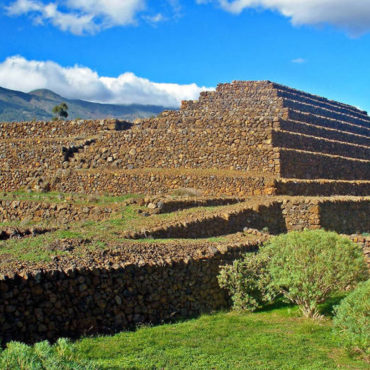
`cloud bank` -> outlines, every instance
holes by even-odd
[[[36,24],[41,24],[45,22],[49,22],[63,31],[67,31],[79,35],[87,33],[95,33],[103,29],[118,26],[123,26],[135,23],[136,14],[146,9],[146,0],[64,0],[66,1],[53,0],[46,2],[39,0],[17,0],[12,2],[6,8],[7,14],[13,16],[30,15]]]
[[[330,24],[345,30],[354,36],[363,34],[370,31],[370,0],[273,0],[196,0],[198,4],[216,2],[225,10],[232,13],[237,14],[248,8],[267,9],[279,12],[285,16],[290,18],[294,25],[313,25]]]
[[[67,98],[84,100],[103,103],[122,104],[146,104],[161,105],[171,107],[178,107],[182,100],[188,100],[197,99],[201,91],[209,90],[212,88],[200,87],[194,83],[185,85],[170,83],[157,83],[128,72],[124,73],[117,77],[108,77],[100,76],[94,71],[89,68],[80,66],[64,67],[52,61],[30,61],[20,56],[13,56],[0,63],[0,86],[10,89],[26,92],[41,88],[49,89]]]

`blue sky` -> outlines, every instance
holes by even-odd
[[[370,111],[370,0],[209,0],[64,0],[5,0],[0,3],[0,86],[25,91],[40,88],[49,88],[64,96],[102,102],[121,103],[148,103],[175,106],[183,99],[196,98],[202,89],[215,87],[217,83],[235,80],[270,80],[355,105]]]

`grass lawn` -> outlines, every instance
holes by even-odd
[[[123,332],[114,336],[81,339],[74,344],[79,358],[92,361],[106,369],[139,368],[184,368],[231,369],[235,368],[246,369],[332,369],[340,367],[351,369],[368,369],[368,364],[360,360],[350,358],[331,333],[331,322],[329,318],[317,322],[301,317],[296,307],[283,307],[264,312],[248,313],[229,312],[203,316],[199,318],[179,323],[152,327],[143,327],[134,332]]]

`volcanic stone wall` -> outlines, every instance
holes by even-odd
[[[72,156],[73,150],[78,151],[78,148],[82,148],[91,143],[84,140],[71,140],[65,139],[59,140],[55,139],[39,140],[15,140],[11,142],[0,142],[0,164],[2,169],[23,168],[32,170],[32,169],[40,167],[48,169],[57,169],[61,167],[63,161],[68,154]]]
[[[370,146],[370,137],[363,135],[341,131],[336,129],[333,129],[327,126],[324,128],[317,125],[308,124],[304,122],[291,121],[285,120],[280,120],[279,125],[280,129],[292,133],[299,133],[309,135],[316,137],[320,137],[333,140],[338,141],[345,143],[351,143],[361,145],[368,147]]]
[[[354,234],[369,233],[370,231],[370,219],[369,215],[370,205],[370,200],[360,202],[353,202],[349,201],[335,202],[325,201],[320,204],[320,211],[319,209],[321,227],[329,230],[333,230],[345,234],[349,234],[356,233]]]
[[[296,179],[370,180],[369,144],[370,140],[370,119],[366,113],[353,107],[308,94],[266,81],[254,82],[236,81],[230,84],[220,84],[214,92],[203,92],[198,101],[184,101],[180,111],[165,111],[155,118],[142,120],[133,125],[115,120],[38,123],[0,124],[0,164],[4,178],[8,176],[9,180],[6,184],[0,179],[4,190],[13,190],[34,182],[33,170],[39,171],[38,177],[53,177],[48,170],[70,169],[73,174],[69,183],[61,185],[53,184],[53,189],[59,189],[63,186],[70,191],[100,192],[111,191],[115,194],[131,189],[136,192],[159,192],[180,187],[193,187],[202,190],[206,194],[243,196],[280,193],[288,185],[280,186],[279,178]],[[321,193],[320,186],[307,183],[305,187],[291,186],[289,192],[300,190],[307,193],[324,194],[329,188],[342,194],[368,194],[368,184],[342,184],[338,187],[326,184]],[[216,181],[212,174],[207,178],[199,172],[188,175],[170,173],[174,170],[218,170]],[[157,172],[148,179],[148,170],[163,169],[164,173]],[[231,177],[225,171],[240,172]],[[133,169],[144,173],[137,176]],[[121,188],[116,184],[119,179]]]
[[[240,232],[247,228],[250,229],[260,230],[264,229],[272,234],[277,234],[286,232],[285,221],[282,212],[281,203],[277,201],[266,205],[262,204],[254,207],[249,207],[247,202],[240,207],[230,211],[222,213],[215,211],[214,215],[210,216],[199,216],[195,219],[181,220],[183,221],[169,224],[164,227],[159,227],[141,232],[128,232],[126,237],[130,238],[139,239],[146,237],[163,239],[168,238],[181,238],[190,239],[215,237]]]
[[[96,144],[75,158],[70,167],[78,167],[79,163],[85,168],[95,168],[108,167],[128,169],[141,168],[204,168],[230,169],[246,171],[258,171],[262,174],[267,173],[271,175],[279,173],[279,165],[275,150],[271,145],[271,130],[278,117],[283,116],[283,109],[279,109],[280,99],[273,96],[274,92],[268,83],[256,83],[242,84],[235,83],[231,85],[220,85],[216,92],[202,93],[198,102],[184,102],[180,111],[169,111],[161,113],[157,118],[143,121],[126,132],[113,135],[107,134],[99,139]]]
[[[331,118],[319,116],[307,113],[292,110],[288,110],[286,116],[283,118],[289,120],[296,122],[305,123],[311,125],[319,126],[323,128],[329,128],[344,132],[345,133],[356,134],[365,136],[369,136],[369,128],[364,126],[356,125],[343,121],[336,120]]]
[[[313,180],[281,179],[274,182],[274,190],[276,195],[287,195],[292,196],[296,195],[315,196],[319,195],[322,196],[341,195],[364,196],[369,194],[370,185],[370,181],[354,181],[322,180]]]
[[[137,232],[127,232],[126,237],[134,239],[151,238],[186,238],[191,239],[225,235],[244,231],[246,229],[252,229],[273,234],[278,234],[290,231],[301,231],[305,229],[317,229],[322,228],[342,234],[358,234],[370,232],[370,226],[368,214],[370,207],[370,198],[332,197],[274,197],[257,201],[252,198],[248,198],[242,203],[230,210],[215,211],[211,214],[191,216],[185,219]]]
[[[367,159],[370,158],[370,147],[357,145],[358,144],[349,144],[332,140],[323,139],[310,136],[282,131],[274,131],[272,134],[272,141],[274,146],[294,149],[298,149],[313,152],[317,152],[340,156],[345,156],[351,158]]]
[[[217,281],[219,266],[228,263],[241,256],[243,252],[255,250],[258,246],[258,241],[248,244],[229,246],[207,246],[207,244],[181,248],[174,257],[166,257],[166,250],[178,248],[174,245],[134,246],[130,248],[132,255],[140,256],[141,262],[131,263],[123,256],[121,250],[102,252],[98,260],[88,262],[89,268],[80,266],[72,268],[23,272],[0,277],[0,337],[4,343],[10,340],[19,340],[27,342],[34,342],[45,339],[54,340],[59,337],[72,337],[100,333],[111,333],[143,323],[159,323],[179,318],[193,317],[202,313],[226,307],[229,302],[225,291],[220,288]],[[149,252],[144,250],[153,247],[157,250],[164,249],[162,258],[145,260]],[[180,257],[185,252],[189,257]]]
[[[354,107],[285,87],[277,84],[273,84],[276,93],[282,100],[282,104],[287,110],[283,118],[279,120],[278,125],[272,130],[272,143],[274,147],[280,148],[280,176],[285,178],[316,179],[370,180],[370,118],[367,113]]]
[[[32,188],[45,184],[50,184],[50,190],[65,192],[78,192],[87,194],[106,193],[117,195],[132,193],[140,193],[151,194],[168,193],[180,188],[188,188],[195,189],[203,195],[232,196],[242,197],[249,195],[274,194],[274,183],[273,179],[236,172],[221,174],[216,171],[206,172],[173,171],[152,169],[148,170],[118,170],[102,171],[94,170],[90,171],[82,170],[41,171],[25,171],[21,170],[11,171],[0,171],[0,188],[4,191],[14,191],[20,188]]]
[[[89,135],[94,136],[98,132],[104,130],[109,130],[122,129],[126,126],[128,127],[129,123],[122,121],[118,121],[115,119],[107,119],[103,120],[85,120],[63,121],[42,121],[20,122],[0,122],[0,140],[9,139],[11,140],[17,138],[24,139],[47,138],[51,139],[81,136]]]
[[[35,222],[46,221],[50,221],[54,220],[60,222],[66,223],[74,221],[91,220],[102,220],[110,218],[113,210],[111,208],[85,205],[78,206],[67,203],[51,203],[45,202],[25,201],[0,199],[0,222],[6,222],[27,220]]]
[[[285,149],[281,149],[279,153],[281,163],[280,172],[281,177],[286,178],[308,179],[312,179],[355,180],[370,180],[370,165],[368,160],[364,161],[346,158],[338,156],[324,155],[317,153]]]
[[[287,229],[288,231],[297,230],[303,230],[304,228],[313,229],[323,228],[329,231],[334,231],[341,234],[354,234],[369,233],[370,229],[369,211],[370,207],[370,202],[369,198],[361,199],[353,199],[349,200],[337,198],[317,198],[295,199],[293,197],[283,201],[282,207]]]

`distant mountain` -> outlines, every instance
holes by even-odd
[[[158,114],[167,108],[162,106],[134,104],[126,105],[106,104],[94,103],[81,100],[67,99],[47,89],[41,89],[25,93],[0,87],[0,122],[13,121],[45,120],[49,120],[53,117],[52,110],[54,106],[66,101],[69,108],[68,111],[69,114],[68,119],[77,119],[75,118],[88,119],[117,118],[131,121],[137,118],[146,118]]]

